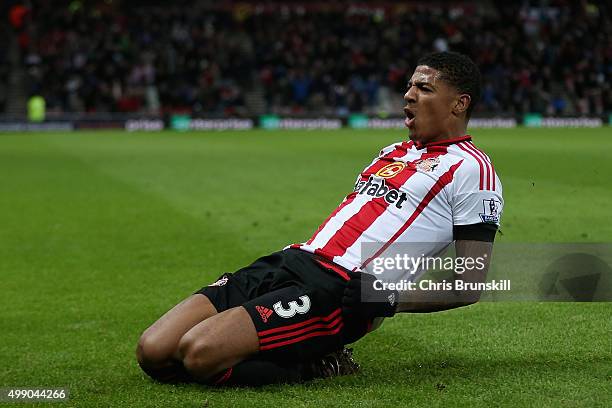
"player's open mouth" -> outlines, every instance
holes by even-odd
[[[415,121],[416,117],[415,113],[410,110],[406,107],[404,110],[406,117],[405,121],[405,125],[410,128],[414,126]]]

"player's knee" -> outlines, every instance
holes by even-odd
[[[174,382],[176,375],[175,370],[171,363],[171,356],[169,356],[167,351],[162,345],[159,338],[146,332],[140,338],[137,345],[136,354],[139,365],[148,376],[157,381],[164,382]]]
[[[137,345],[136,353],[139,364],[143,367],[152,367],[166,362],[171,356],[166,347],[162,339],[154,334],[145,331],[140,338]]]
[[[180,340],[178,348],[185,370],[191,374],[200,378],[205,378],[215,374],[218,370],[218,362],[215,358],[215,347],[205,339],[192,336],[187,334]]]

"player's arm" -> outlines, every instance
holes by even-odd
[[[494,173],[496,188],[484,190],[482,175],[477,162],[475,161],[458,169],[456,180],[449,187],[450,205],[453,216],[453,238],[456,244],[456,253],[458,257],[483,258],[484,268],[477,269],[475,265],[460,275],[454,275],[452,279],[470,282],[484,282],[488,271],[494,237],[498,228],[503,208],[502,188],[499,180]],[[376,277],[366,273],[350,272],[342,303],[344,315],[359,314],[367,318],[393,316],[396,312],[419,313],[442,311],[472,304],[480,300],[480,292],[475,291],[433,290],[421,290],[417,287],[405,292],[400,292],[389,290],[375,290]]]
[[[422,290],[418,289],[409,291],[399,292],[399,302],[396,308],[396,312],[413,313],[424,313],[442,311],[470,305],[479,301],[481,293],[480,291],[454,290]],[[465,282],[476,283],[485,282],[491,257],[493,242],[474,240],[457,240],[455,245],[457,257],[466,259],[470,258],[475,260],[480,258],[481,262],[470,264],[471,267],[466,269],[462,274],[453,273],[453,278],[452,287],[455,288],[455,280],[461,280]]]
[[[503,203],[501,183],[495,174],[488,174],[484,178],[476,162],[469,162],[458,170],[456,181],[449,188],[450,201],[453,217],[453,234],[457,258],[470,258],[474,260],[481,258],[481,262],[473,265],[461,274],[453,273],[452,288],[456,288],[455,281],[459,280],[478,283],[485,282],[486,277],[489,266],[494,238],[498,228],[503,207]],[[418,289],[402,293],[399,297],[397,312],[412,312],[412,313],[441,311],[469,305],[477,302],[480,298],[480,291],[433,290],[423,291]],[[483,189],[485,178],[493,189]]]
[[[400,292],[393,290],[378,290],[375,285],[376,277],[368,273],[356,272],[349,272],[350,279],[345,290],[343,301],[343,311],[344,315],[359,314],[368,319],[379,317],[390,317],[399,312],[408,313],[426,313],[447,310],[465,306],[475,303],[480,299],[480,291],[432,290],[421,290],[417,288],[411,290]],[[476,283],[485,282],[490,262],[492,249],[497,226],[493,224],[480,223],[471,225],[460,226],[454,227],[455,244],[457,258],[470,258],[475,261],[465,265],[465,269],[462,274],[453,273],[453,280],[461,280],[465,282]],[[453,281],[452,288],[456,287]]]

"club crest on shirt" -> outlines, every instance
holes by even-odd
[[[439,165],[440,161],[438,157],[433,157],[431,158],[421,159],[416,161],[415,164],[416,168],[421,171],[426,172],[430,172],[435,170],[438,165]]]
[[[394,162],[387,165],[380,169],[375,175],[384,179],[391,178],[398,174],[406,167],[406,163],[402,162]]]
[[[490,199],[483,199],[483,212],[479,214],[483,222],[488,223],[499,223],[500,216],[499,211],[501,206],[501,202],[492,198]]]

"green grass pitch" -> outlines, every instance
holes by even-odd
[[[356,175],[382,147],[405,137],[404,131],[338,131],[175,133],[78,132],[67,134],[0,134],[0,387],[69,387],[70,401],[56,406],[196,407],[251,406],[281,407],[374,406],[478,407],[517,406],[608,407],[612,405],[612,303],[481,303],[467,308],[434,314],[398,316],[353,346],[363,370],[359,375],[291,386],[271,386],[260,389],[215,389],[192,385],[171,386],[152,382],[139,370],[133,354],[140,332],[173,305],[223,272],[232,271],[265,254],[307,238],[351,189]],[[506,205],[500,242],[612,242],[612,159],[612,129],[474,130],[475,143],[489,153],[504,184]]]

